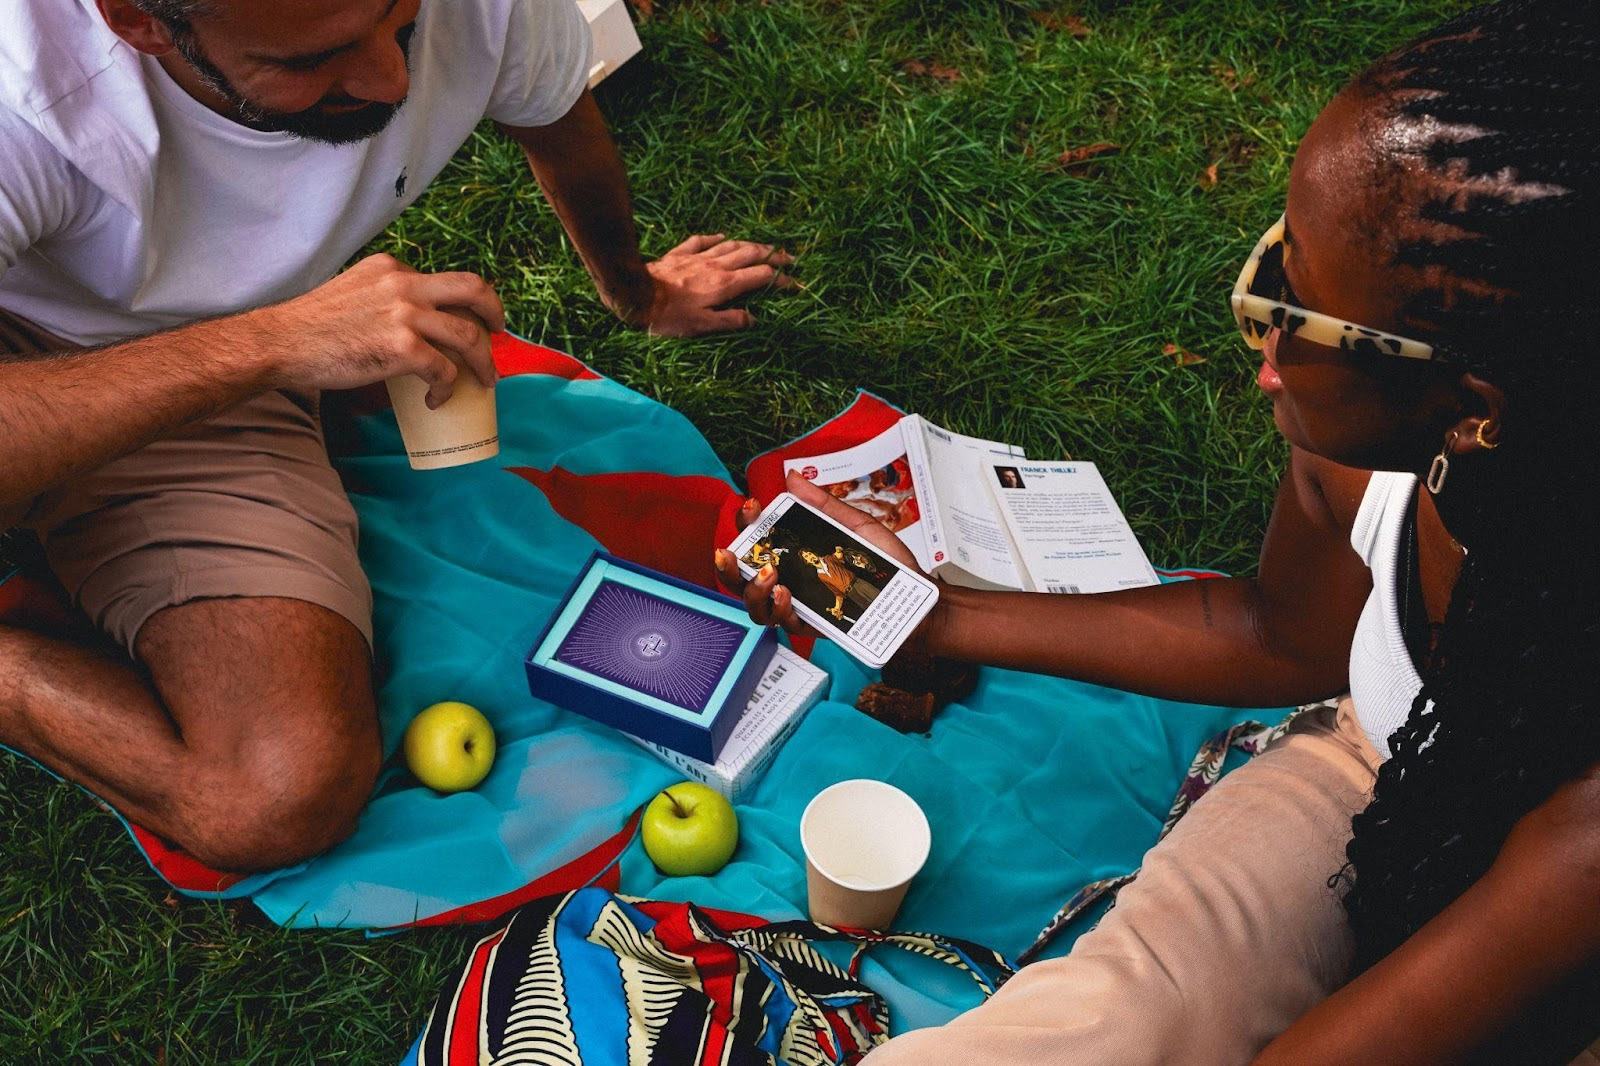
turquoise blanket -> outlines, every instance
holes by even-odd
[[[1011,956],[1022,949],[1078,886],[1132,868],[1155,838],[1185,770],[1201,741],[1251,714],[1236,709],[1181,705],[1053,678],[986,668],[972,697],[941,711],[928,735],[901,735],[852,708],[868,673],[830,646],[820,643],[812,656],[833,678],[828,700],[815,708],[739,811],[742,839],[731,865],[712,878],[667,878],[657,873],[625,829],[631,813],[680,775],[613,730],[530,697],[520,662],[584,560],[596,546],[709,585],[712,547],[732,534],[731,516],[741,498],[705,440],[685,418],[559,354],[509,338],[498,344],[501,457],[451,471],[410,471],[391,414],[375,405],[330,428],[330,440],[361,520],[362,557],[374,584],[382,722],[390,754],[413,713],[438,700],[464,700],[486,711],[501,744],[493,771],[477,791],[442,797],[418,785],[393,758],[353,837],[322,857],[292,869],[244,879],[217,877],[143,832],[135,836],[161,874],[191,894],[249,895],[275,922],[295,926],[396,927],[422,919],[482,918],[505,909],[529,885],[552,891],[596,879],[631,894],[783,918],[802,914],[806,879],[796,824],[814,793],[839,780],[866,775],[890,781],[917,798],[934,827],[931,857],[906,898],[899,925],[975,940]],[[887,954],[863,974],[891,1003],[896,1029],[939,1023],[976,1001],[970,980],[933,962]]]

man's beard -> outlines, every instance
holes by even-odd
[[[404,99],[396,103],[368,102],[356,109],[332,114],[325,110],[329,105],[339,107],[363,103],[350,97],[326,97],[313,107],[297,112],[273,112],[265,110],[238,91],[221,71],[204,55],[191,31],[175,31],[172,35],[175,48],[207,86],[225,98],[234,108],[240,121],[254,129],[270,132],[284,132],[296,137],[332,145],[347,145],[373,137],[386,127],[404,103]],[[410,33],[399,40],[409,70]]]

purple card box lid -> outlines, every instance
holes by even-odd
[[[524,663],[532,695],[707,763],[715,762],[770,662],[777,639],[771,628],[764,628],[742,665],[733,654],[725,655],[727,668],[739,669],[737,680],[717,706],[705,706],[705,700],[717,683],[699,681],[678,687],[671,693],[630,684],[625,666],[596,669],[592,636],[603,632],[606,619],[620,604],[612,602],[619,594],[634,593],[661,606],[672,607],[641,591],[602,581],[590,606],[600,601],[597,613],[587,608],[564,639],[556,659],[628,687],[640,687],[660,700],[702,714],[699,722],[685,721],[570,676],[547,669],[533,659],[596,561],[650,577],[684,593],[679,624],[707,623],[707,632],[719,633],[723,626],[738,629],[741,643],[745,631],[758,628],[752,623],[742,626],[700,613],[694,608],[695,601],[709,601],[741,608],[737,601],[660,572],[597,550],[590,556],[535,641]]]

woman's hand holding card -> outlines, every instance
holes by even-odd
[[[848,505],[792,472],[787,481],[787,492],[758,514],[751,500],[738,516],[743,533],[728,549],[717,551],[714,562],[723,585],[742,597],[751,618],[760,624],[780,625],[791,632],[828,637],[862,661],[878,667],[917,631],[938,600],[938,588],[920,571],[910,550],[869,514]]]
[[[815,637],[821,635],[794,614],[791,592],[779,583],[776,565],[769,565],[747,582],[740,572],[737,559],[728,549],[718,549],[714,554],[714,564],[721,582],[730,593],[743,599],[751,618],[761,624],[782,626],[788,632]],[[822,511],[887,556],[909,569],[921,573],[914,556],[906,546],[871,515],[836,498],[806,479],[796,470],[786,476],[786,489],[799,500]],[[761,514],[761,503],[752,497],[744,502],[736,518],[737,527],[742,531]]]

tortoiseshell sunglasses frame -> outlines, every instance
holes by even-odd
[[[1263,261],[1271,250],[1284,242],[1285,218],[1281,217],[1264,234],[1243,267],[1230,297],[1233,313],[1245,343],[1253,350],[1262,350],[1271,329],[1278,329],[1289,335],[1356,353],[1397,356],[1417,360],[1441,362],[1446,359],[1434,345],[1381,331],[1273,299],[1251,291]]]

